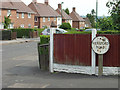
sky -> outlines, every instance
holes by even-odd
[[[96,12],[96,0],[48,0],[51,7],[52,7],[56,10],[58,6],[59,3],[64,2],[63,6],[62,4],[63,9],[69,8],[70,12],[71,12],[73,7],[76,7],[76,12],[81,16],[86,16],[89,12],[90,14],[92,9],[94,9]],[[98,0],[98,16],[109,16],[108,12],[108,8],[106,7],[106,3],[110,0]],[[32,1],[33,0],[22,0],[26,5],[30,4]],[[37,0],[38,3],[44,3],[44,0]]]

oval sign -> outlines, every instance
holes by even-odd
[[[99,36],[95,38],[94,38],[92,42],[92,48],[95,53],[100,54],[104,54],[108,51],[110,46],[109,41],[105,36]]]

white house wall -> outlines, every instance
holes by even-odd
[[[62,23],[62,18],[61,17],[57,17],[57,29]],[[59,21],[59,19],[60,19],[60,20]]]

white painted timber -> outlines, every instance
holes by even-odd
[[[50,31],[50,58],[49,62],[50,60],[49,65],[50,67],[49,68],[51,73],[55,72],[53,70],[53,36],[55,28],[51,28]]]
[[[85,74],[92,75],[91,70],[92,70],[91,66],[84,66],[70,65],[58,64],[54,63],[54,71],[62,72],[71,73],[76,73]],[[119,71],[119,67],[103,67],[103,75],[118,75],[119,74],[118,69]],[[94,75],[98,75],[98,67],[96,67],[96,74]]]
[[[91,72],[92,70],[91,74],[95,74],[96,72],[95,73],[96,69],[95,71],[96,67],[95,69],[96,65],[96,54],[93,50],[92,48],[91,52],[92,50],[92,60],[91,58],[92,62],[92,68]],[[92,42],[95,37],[96,37],[97,31],[98,30],[94,29],[92,31]]]

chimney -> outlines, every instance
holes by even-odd
[[[48,3],[49,5],[48,0],[45,0],[45,4],[48,5]]]
[[[61,9],[61,4],[58,4],[58,8]]]
[[[33,3],[37,3],[37,0],[32,0]]]
[[[73,6],[73,11],[76,12],[76,8],[74,7]]]

